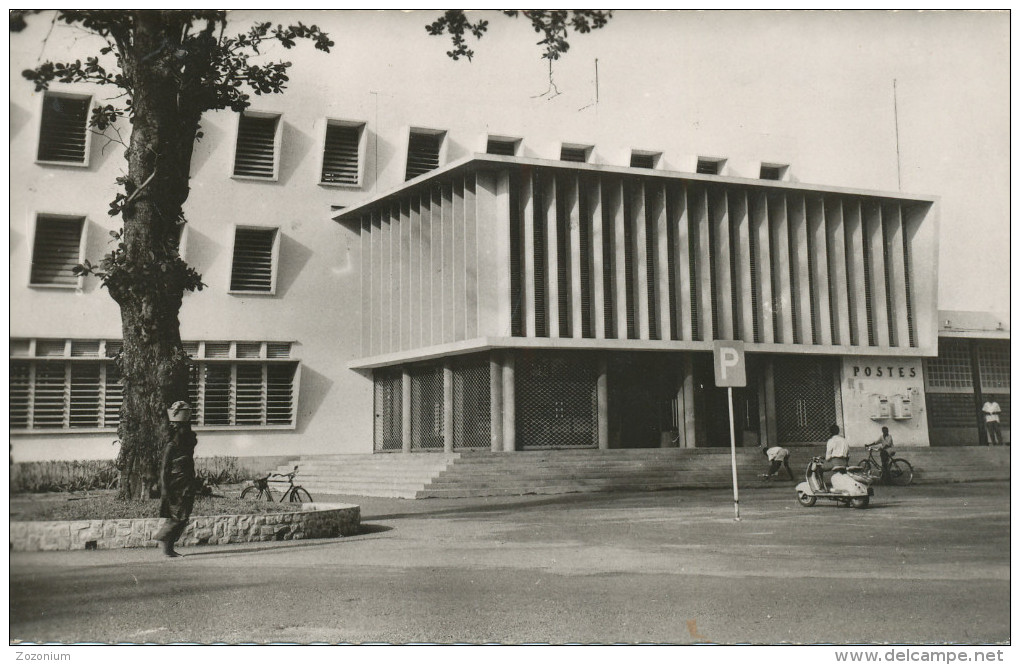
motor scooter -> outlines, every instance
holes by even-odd
[[[823,459],[815,456],[808,465],[805,474],[805,482],[799,483],[796,487],[797,498],[800,504],[806,507],[812,507],[818,498],[826,498],[856,508],[867,508],[875,490],[871,487],[872,477],[862,473],[860,467],[834,467],[830,479],[831,485],[826,485],[823,480],[822,469]]]

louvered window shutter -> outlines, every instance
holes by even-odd
[[[444,134],[419,133],[411,132],[409,140],[405,180],[410,180],[439,167],[439,154]]]
[[[509,156],[515,156],[517,141],[489,138],[487,143],[486,152],[489,154]]]
[[[37,159],[42,161],[81,164],[85,164],[88,132],[87,123],[90,102],[89,98],[66,97],[47,93],[44,99]]]
[[[651,169],[655,168],[656,155],[652,154],[638,153],[632,153],[631,158],[630,166],[634,167]]]
[[[267,414],[266,425],[291,425],[294,421],[294,378],[296,365],[293,363],[267,364],[267,392],[266,396]]]
[[[239,123],[235,154],[234,175],[258,178],[272,179],[276,177],[275,161],[276,151],[276,135],[279,116],[265,117],[242,114]]]
[[[30,284],[38,285],[78,286],[78,278],[72,271],[74,266],[80,262],[80,249],[83,218],[40,217],[37,222],[33,251]]]
[[[268,293],[273,290],[273,252],[276,229],[246,229],[240,228],[236,230],[230,291],[262,292]]]
[[[263,364],[242,364],[238,363],[236,371],[236,406],[235,425],[263,425],[264,402],[263,387]]]
[[[359,185],[359,152],[361,127],[336,124],[331,123],[327,125],[321,177],[321,183],[353,185]]]
[[[203,412],[205,425],[229,425],[232,402],[231,377],[232,373],[230,364],[205,364],[205,386]]]
[[[73,428],[97,428],[100,423],[101,401],[101,367],[99,362],[79,362],[71,364],[70,389],[70,409],[69,426]]]
[[[561,146],[561,161],[579,162],[583,163],[588,161],[588,149],[583,147],[575,147]]]
[[[9,401],[9,416],[11,429],[27,429],[29,425],[29,416],[31,409],[32,384],[31,379],[31,364],[27,361],[12,361],[10,362]]]

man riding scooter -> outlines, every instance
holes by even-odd
[[[819,497],[834,501],[842,505],[851,505],[856,508],[867,508],[875,491],[870,487],[871,481],[870,476],[860,476],[858,468],[848,468],[849,452],[849,445],[839,433],[839,426],[833,425],[830,429],[831,436],[827,443],[825,458],[816,457],[809,463],[805,475],[805,481],[797,485],[796,490],[799,503],[807,508],[813,506]],[[829,482],[825,481],[824,471],[834,472],[837,468],[839,472],[830,475]]]
[[[825,476],[824,472],[833,470],[838,467],[845,468],[849,466],[849,445],[845,438],[840,435],[840,430],[838,426],[834,424],[830,428],[830,438],[827,442],[824,463],[821,468],[821,478],[823,487],[830,487],[831,485],[825,482]]]

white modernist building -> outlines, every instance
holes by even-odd
[[[853,114],[876,120],[844,153],[833,148],[845,126],[800,131],[796,113],[771,117],[768,131],[707,131],[669,113],[653,98],[623,98],[628,72],[603,65],[595,97],[586,78],[573,94],[535,98],[522,87],[521,67],[502,59],[488,65],[451,63],[423,32],[424,15],[316,15],[330,33],[344,35],[333,55],[293,52],[292,85],[285,95],[254,98],[249,111],[207,113],[195,153],[182,254],[209,287],[185,298],[180,320],[187,350],[193,356],[192,395],[203,455],[255,456],[471,449],[520,450],[556,447],[701,447],[727,444],[724,393],[711,384],[710,350],[714,339],[742,339],[748,354],[749,385],[737,393],[741,442],[818,443],[834,421],[859,443],[887,424],[899,445],[929,445],[923,359],[937,355],[938,198],[898,193],[887,133],[875,130],[880,113],[864,105]],[[15,461],[113,457],[120,392],[115,363],[120,329],[118,309],[96,280],[74,277],[69,267],[105,253],[119,222],[105,213],[124,165],[121,146],[86,130],[87,112],[113,93],[100,87],[57,84],[38,94],[18,73],[43,58],[58,60],[91,54],[89,39],[37,22],[11,40],[10,430]],[[384,33],[390,43],[418,42],[431,50],[397,49],[387,58],[364,58]]]

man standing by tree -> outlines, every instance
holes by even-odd
[[[175,551],[174,545],[186,528],[192,511],[195,498],[195,475],[194,452],[197,442],[197,437],[190,427],[191,407],[186,401],[177,401],[166,410],[174,436],[163,452],[160,471],[160,488],[161,500],[160,517],[167,519],[154,538],[161,543],[163,554],[168,557],[178,557],[183,556]]]

